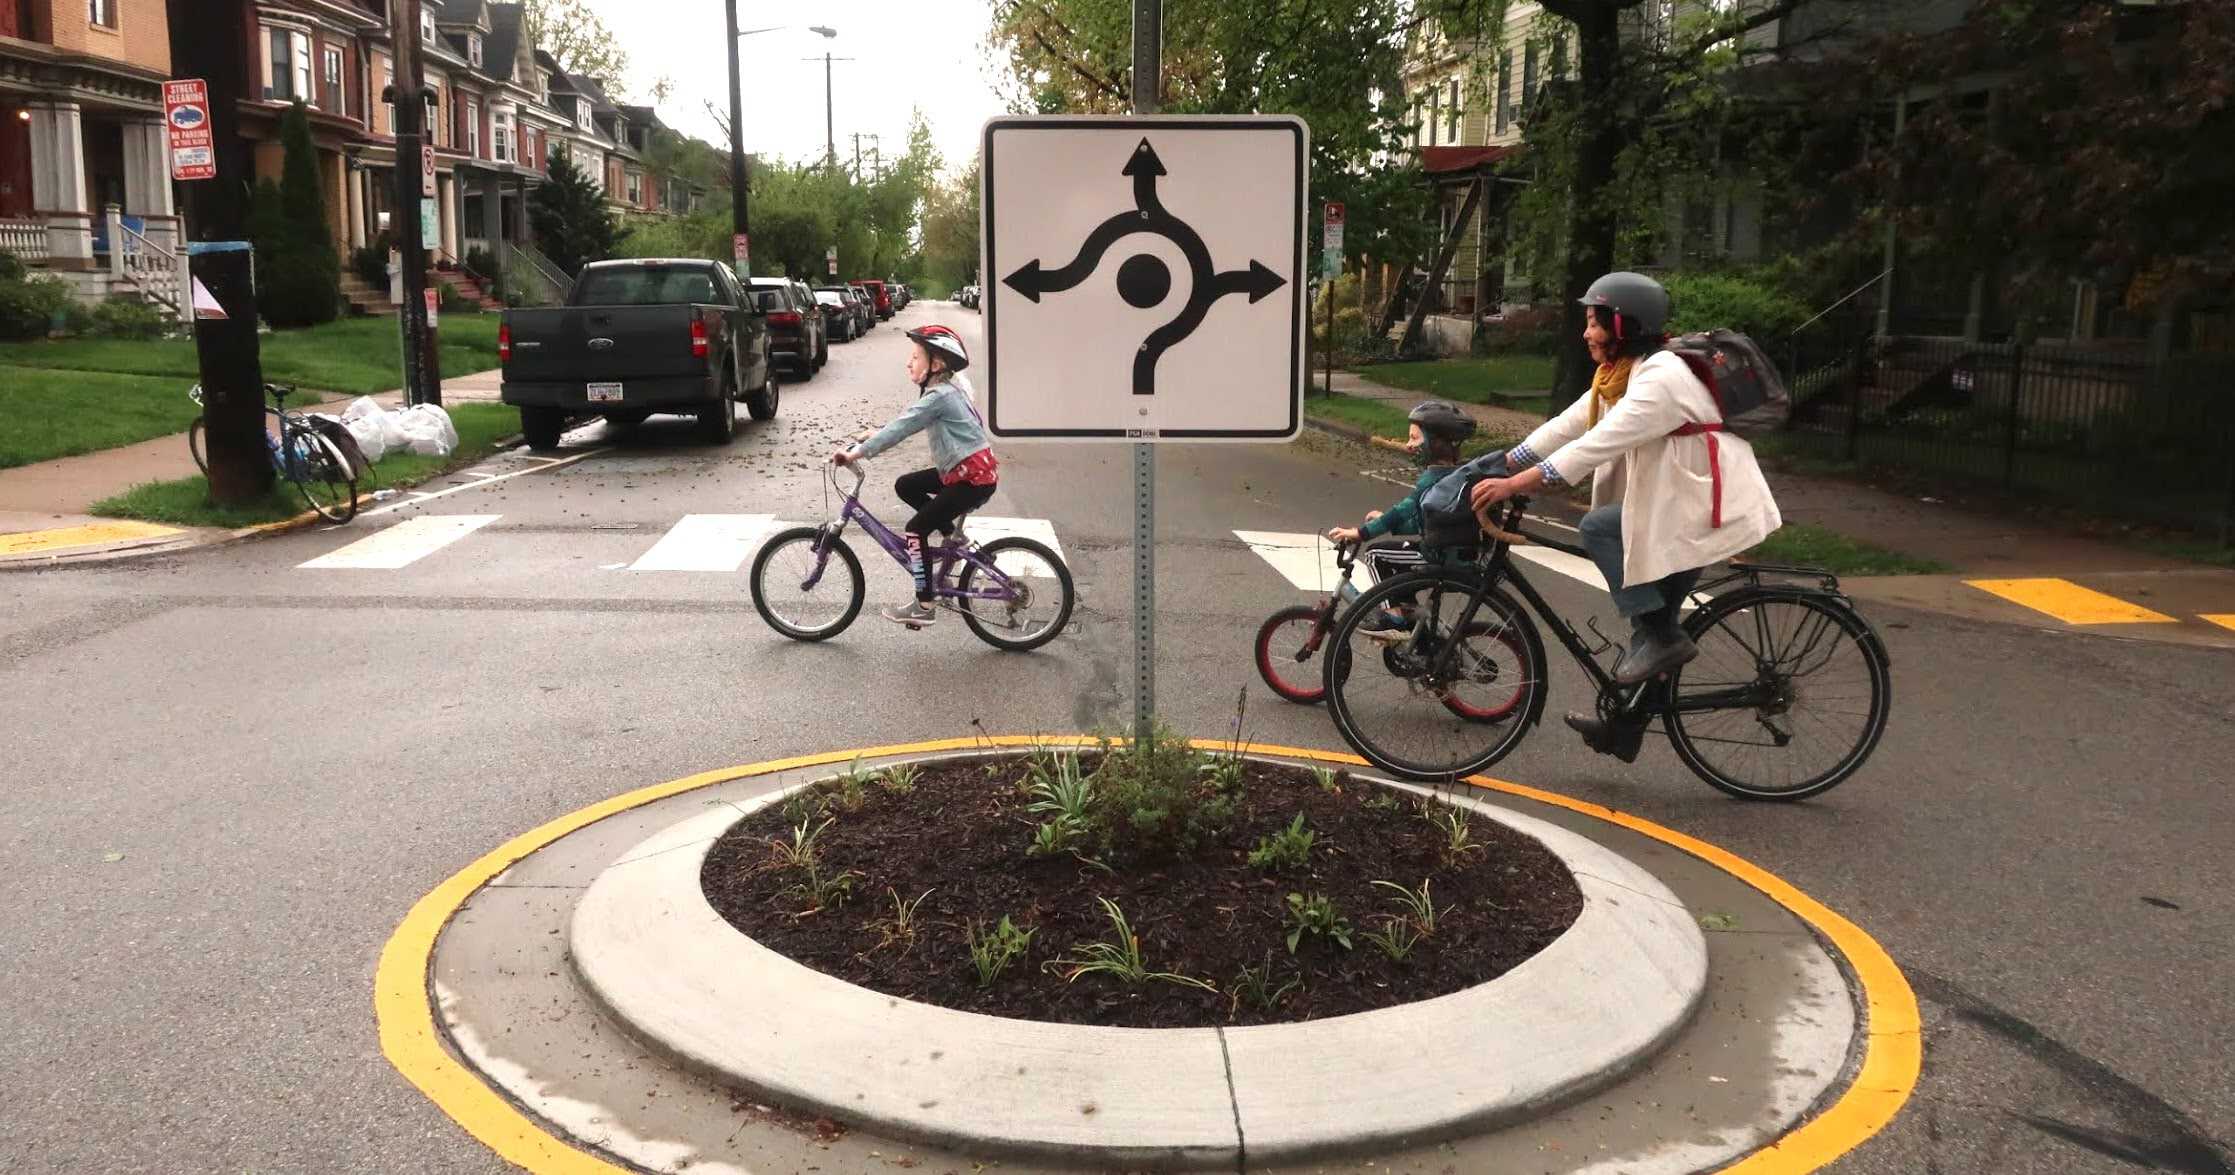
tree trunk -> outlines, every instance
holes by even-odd
[[[1610,191],[1615,179],[1617,158],[1624,139],[1619,9],[1609,2],[1576,5],[1570,18],[1577,32],[1578,75],[1588,130],[1577,146],[1567,234],[1567,261],[1562,290],[1563,336],[1558,354],[1552,410],[1555,414],[1587,388],[1593,368],[1581,337],[1584,321],[1579,301],[1594,280],[1612,269],[1617,228]]]

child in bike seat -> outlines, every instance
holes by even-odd
[[[1334,542],[1365,542],[1396,534],[1419,536],[1423,531],[1420,498],[1459,463],[1460,447],[1476,430],[1476,420],[1450,403],[1430,400],[1417,405],[1408,415],[1408,439],[1403,448],[1423,467],[1412,492],[1384,511],[1370,511],[1359,527],[1334,527],[1325,533]],[[1361,624],[1366,631],[1395,633],[1410,630],[1410,596],[1393,597],[1396,607],[1382,609]],[[1458,553],[1446,548],[1406,544],[1407,550],[1417,550],[1423,561],[1439,561]]]
[[[882,609],[883,616],[916,630],[934,622],[937,616],[923,552],[928,537],[934,530],[952,539],[958,519],[989,502],[997,487],[998,465],[983,424],[964,384],[957,377],[969,360],[957,333],[941,325],[929,325],[906,332],[911,342],[906,368],[910,381],[921,390],[921,397],[871,437],[850,448],[833,453],[831,463],[841,466],[876,455],[916,433],[928,429],[934,466],[900,476],[893,485],[897,495],[916,511],[905,525],[909,568],[914,580],[915,601]]]

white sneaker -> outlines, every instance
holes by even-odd
[[[912,629],[920,629],[936,622],[938,612],[929,604],[919,600],[906,605],[891,605],[881,609],[881,613],[885,618],[907,626]]]

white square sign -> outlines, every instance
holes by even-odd
[[[1305,354],[1304,295],[1308,130],[1292,116],[1021,117],[992,119],[984,129],[982,187],[986,354],[981,364],[988,427],[1003,439],[1147,441],[1275,441],[1293,439],[1300,429]]]

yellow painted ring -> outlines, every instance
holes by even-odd
[[[782,759],[706,772],[629,792],[571,812],[514,838],[457,872],[415,903],[382,950],[375,978],[375,1014],[383,1053],[404,1077],[475,1138],[506,1160],[539,1175],[626,1175],[625,1170],[548,1132],[446,1050],[435,1022],[428,977],[438,936],[457,909],[487,882],[529,855],[594,822],[641,805],[719,783],[866,758],[977,749],[1086,744],[1088,739],[999,736],[898,744]],[[1915,1087],[1921,1068],[1921,1026],[1914,994],[1894,961],[1868,933],[1774,875],[1720,848],[1620,811],[1477,775],[1466,780],[1474,786],[1572,810],[1670,844],[1736,876],[1809,923],[1841,951],[1864,990],[1866,1036],[1863,1062],[1850,1088],[1820,1113],[1773,1143],[1723,1170],[1746,1175],[1779,1175],[1817,1170],[1874,1135],[1894,1118]],[[1243,743],[1242,751],[1355,766],[1366,765],[1355,756],[1302,748]],[[1227,748],[1226,743],[1197,740],[1199,748]]]

